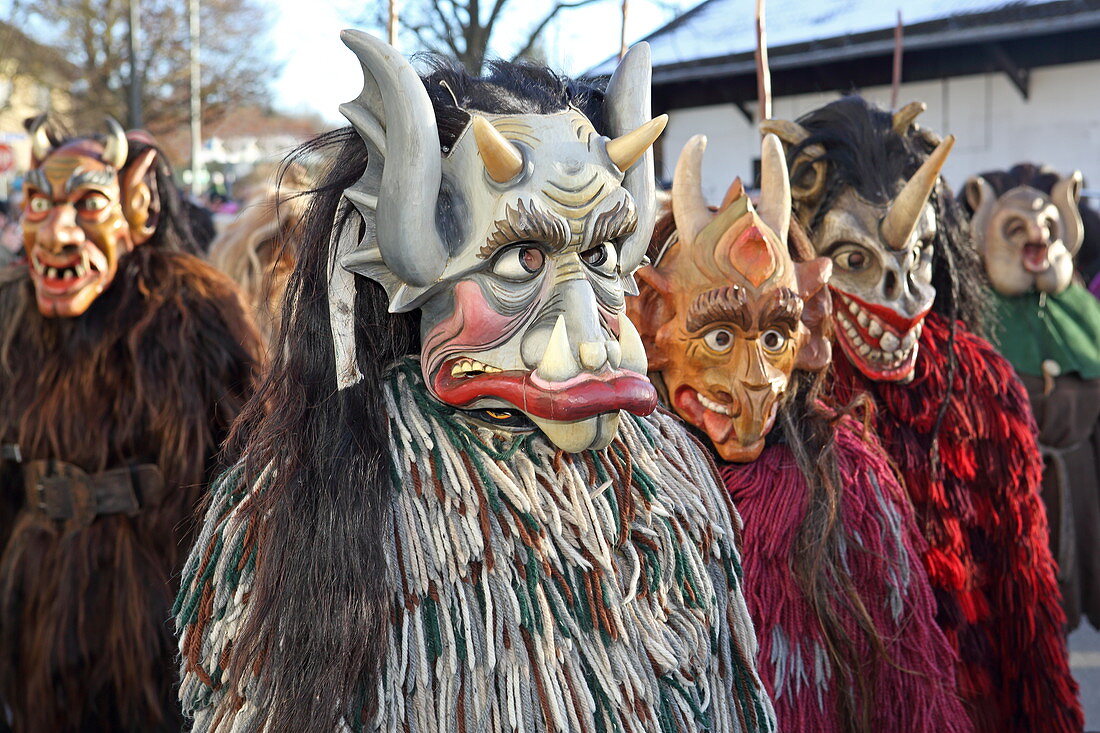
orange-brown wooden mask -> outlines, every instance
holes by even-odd
[[[676,229],[666,249],[659,253],[654,264],[639,271],[640,297],[632,299],[630,316],[639,327],[654,376],[659,376],[671,406],[683,419],[705,432],[724,461],[749,462],[759,456],[809,331],[801,320],[805,298],[821,289],[830,269],[817,260],[797,266],[790,257],[786,243],[790,219],[790,191],[784,159],[778,138],[768,135],[762,149],[762,192],[755,210],[738,179],[731,187],[723,206],[715,213],[707,207],[700,185],[700,163],[707,139],[699,134],[687,143],[676,166],[672,194],[672,206]]]
[[[24,243],[39,310],[45,317],[76,317],[82,315],[115,278],[121,257],[149,239],[155,230],[151,223],[152,192],[145,179],[154,161],[156,150],[146,150],[128,163],[128,139],[117,122],[109,119],[110,131],[103,142],[89,138],[74,139],[53,149],[43,129],[43,117],[32,126],[33,166],[25,178],[23,230]]]

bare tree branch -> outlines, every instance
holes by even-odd
[[[531,32],[525,45],[521,50],[514,55],[513,59],[519,59],[529,54],[543,31],[556,16],[562,10],[572,9],[592,4],[602,0],[577,0],[574,2],[558,2],[553,8],[535,27]]]

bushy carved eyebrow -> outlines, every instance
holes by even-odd
[[[790,331],[795,330],[801,318],[803,307],[803,301],[795,292],[788,288],[781,288],[773,298],[769,306],[760,316],[759,323],[761,328],[778,325],[784,326]]]
[[[748,311],[746,298],[744,290],[735,284],[727,287],[712,289],[697,296],[689,307],[685,324],[688,331],[698,331],[712,323],[720,321],[731,323],[747,331],[751,326],[751,315]]]
[[[65,187],[66,193],[70,194],[77,189],[83,186],[91,185],[109,187],[115,181],[115,171],[111,168],[96,170],[85,170],[79,169],[72,174],[67,181]]]
[[[499,248],[521,241],[534,241],[547,244],[552,247],[564,247],[570,242],[570,234],[568,226],[561,218],[543,210],[533,201],[527,201],[520,199],[515,206],[508,204],[503,218],[494,222],[494,227],[478,254],[483,259],[489,259]]]
[[[25,177],[25,184],[29,184],[33,186],[41,192],[52,196],[52,187],[44,171],[40,168],[29,170]]]
[[[634,233],[638,225],[636,210],[629,198],[618,201],[614,207],[599,214],[593,224],[593,231],[591,240],[594,245],[624,237]]]

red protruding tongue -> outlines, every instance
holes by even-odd
[[[445,403],[458,407],[464,407],[482,398],[495,398],[511,404],[526,414],[542,419],[560,421],[577,421],[622,409],[640,416],[651,414],[657,404],[657,392],[645,376],[625,370],[603,372],[599,374],[583,373],[572,379],[558,383],[547,383],[533,378],[533,373],[516,370],[462,377],[451,377],[450,370],[457,359],[445,361],[433,378],[435,394]]]
[[[930,310],[931,306],[911,317],[904,316],[891,308],[881,304],[870,303],[859,298],[848,292],[841,291],[837,288],[832,288],[835,293],[842,293],[846,297],[854,301],[862,308],[895,330],[898,335],[904,335],[924,320]],[[846,308],[844,302],[838,299],[833,305],[837,308]]]
[[[711,440],[716,443],[724,443],[730,436],[733,431],[733,422],[728,416],[717,413],[704,407],[698,398],[698,394],[694,389],[684,385],[676,393],[674,397],[675,405],[680,413],[688,419],[691,423],[704,429]]]

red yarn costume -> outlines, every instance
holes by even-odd
[[[960,656],[958,679],[960,693],[978,731],[1081,731],[1084,725],[1075,683],[1069,671],[1063,628],[1065,620],[1048,543],[1046,517],[1039,493],[1043,468],[1027,397],[1010,364],[987,342],[958,325],[954,350],[957,361],[953,392],[938,434],[939,469],[930,460],[936,416],[945,396],[948,370],[948,326],[944,317],[931,313],[924,322],[914,380],[908,384],[870,381],[843,358],[834,359],[835,397],[842,403],[863,391],[871,394],[877,405],[876,427],[883,444],[902,475],[928,545],[923,558],[938,604],[938,621]]]
[[[859,670],[844,670],[851,678],[869,681],[872,699],[855,701],[869,706],[871,730],[916,733],[953,733],[972,730],[955,690],[954,654],[936,623],[934,597],[918,557],[924,545],[907,499],[880,446],[872,439],[866,443],[858,422],[846,417],[837,428],[835,452],[843,488],[839,512],[846,539],[844,562],[856,590],[886,648],[880,655],[850,613],[840,606],[847,632],[865,663]],[[797,533],[808,508],[809,488],[788,445],[768,446],[754,463],[723,465],[720,470],[744,523],[742,544],[745,598],[759,638],[758,671],[773,701],[781,731],[842,733],[847,729],[838,711],[840,681],[830,665],[820,623],[791,571]]]

